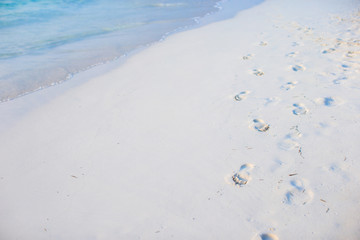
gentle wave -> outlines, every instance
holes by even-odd
[[[181,3],[182,2],[178,3],[157,3],[151,4],[151,6],[158,7],[174,7],[181,6],[185,5],[185,3]]]
[[[216,4],[219,0],[189,0],[177,1],[141,0],[137,1],[127,0],[122,1],[112,0],[4,0],[0,2],[0,101],[8,100],[45,87],[59,83],[69,78],[73,74],[95,65],[118,58],[137,48],[159,40],[168,33],[180,28],[194,24],[197,17],[201,17],[211,12],[217,11]]]

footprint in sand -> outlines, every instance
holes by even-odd
[[[292,47],[303,46],[304,46],[304,43],[302,42],[292,42],[291,46],[292,44]]]
[[[300,148],[298,147],[300,146],[298,142],[290,138],[287,138],[285,139],[281,142],[279,143],[279,147],[284,150],[291,150],[296,148]]]
[[[265,41],[261,41],[259,44],[259,46],[267,46],[269,44]]]
[[[292,105],[295,107],[293,111],[293,114],[298,115],[305,115],[308,111],[308,110],[305,106],[304,104],[300,103],[296,104],[298,103]]]
[[[251,179],[250,173],[254,166],[255,165],[251,164],[246,163],[248,164],[244,164],[240,167],[239,171],[236,172],[229,177],[227,177],[225,178],[226,182],[237,187],[241,187],[247,184]]]
[[[326,54],[331,53],[337,50],[334,48],[330,48],[325,50],[324,51],[323,49],[322,54]]]
[[[344,77],[339,77],[334,80],[333,81],[334,84],[341,84],[348,79],[346,78],[348,77],[342,76]]]
[[[293,71],[297,72],[298,71],[305,71],[306,68],[302,65],[294,65],[291,67]]]
[[[308,188],[306,187],[305,180],[300,179],[296,179],[291,181],[290,182],[291,187],[289,191],[286,192],[285,196],[284,203],[291,205],[304,205],[312,201],[314,195],[312,191]]]
[[[236,95],[235,95],[234,99],[237,101],[241,101],[247,98],[247,95],[251,92],[249,91],[244,91],[242,92],[241,92]]]
[[[262,119],[254,119],[253,121],[253,125],[251,126],[255,127],[253,128],[260,132],[265,132],[269,130],[270,126],[270,125],[265,123]]]
[[[277,97],[270,97],[265,99],[265,104],[263,105],[267,106],[270,105],[274,105],[278,104],[281,100],[281,98]]]
[[[269,233],[265,233],[260,235],[261,240],[279,240],[279,239],[275,234]]]
[[[344,55],[347,57],[352,58],[356,56],[356,55],[360,53],[359,51],[355,52],[353,51],[349,51]]]
[[[254,75],[259,76],[263,76],[264,74],[265,73],[261,70],[259,69],[254,69],[253,72]]]
[[[300,52],[295,51],[297,52],[291,52],[285,55],[288,57],[294,57]]]
[[[324,167],[322,168],[332,174],[336,174],[331,176],[333,179],[336,178],[336,181],[339,182],[349,182],[350,180],[349,172],[347,171],[350,170],[346,167],[345,162],[347,158],[345,157],[344,156],[344,161],[339,163],[334,163],[329,166]]]
[[[253,58],[255,56],[252,54],[248,54],[244,56],[243,55],[243,60],[249,60]]]
[[[343,64],[340,66],[343,71],[349,71],[351,68],[352,67],[348,64]]]
[[[282,89],[287,91],[292,89],[295,88],[295,87],[297,83],[296,81],[290,81],[292,82],[288,82],[281,86],[281,90]]]
[[[324,100],[324,105],[327,106],[333,106],[337,105],[336,102],[337,102],[335,98],[331,97],[325,97]]]
[[[339,105],[343,103],[345,101],[338,97],[326,97],[324,98],[319,98],[314,101],[318,103],[318,104],[322,104],[326,106],[331,107]]]
[[[299,130],[297,126],[293,126],[295,127],[292,127],[290,133],[285,136],[283,140],[279,143],[279,147],[284,150],[290,150],[301,147],[300,146],[300,144],[296,141],[302,137],[302,133]]]

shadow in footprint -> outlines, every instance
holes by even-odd
[[[290,133],[286,135],[284,139],[279,143],[279,148],[285,150],[291,150],[295,148],[299,148],[300,146],[300,144],[296,141],[302,137],[302,133],[298,130],[297,126],[296,126],[292,128]]]
[[[249,60],[253,58],[254,56],[254,54],[246,54],[248,55],[243,56],[243,60]]]
[[[302,65],[294,65],[293,67],[292,65],[292,70],[296,72],[299,71],[305,71],[306,68]]]
[[[240,167],[239,171],[235,172],[230,178],[231,179],[227,178],[226,180],[228,183],[237,187],[241,187],[247,184],[251,179],[250,173],[251,171],[254,167],[254,165],[250,164],[244,164]]]
[[[318,104],[322,104],[328,107],[331,107],[339,105],[343,103],[345,101],[338,97],[326,97],[324,98],[320,98],[316,99],[316,101]]]
[[[343,71],[349,71],[351,68],[351,66],[347,64],[342,64],[341,67]]]
[[[295,180],[292,180],[289,184],[293,187],[288,191],[286,192],[285,197],[284,203],[291,205],[304,205],[312,201],[313,197],[313,193],[310,189],[306,188],[303,180],[299,179]]]
[[[279,240],[279,239],[275,234],[269,233],[264,233],[266,234],[262,234],[260,235],[261,239],[262,240]]]
[[[281,90],[282,89],[287,91],[296,87],[294,86],[298,83],[295,81],[290,81],[292,82],[288,82],[281,86]]]
[[[254,75],[257,76],[263,76],[264,74],[264,72],[262,70],[258,69],[254,69],[253,72]]]
[[[334,84],[340,84],[347,80],[347,77],[340,77],[334,80],[333,81]]]
[[[325,99],[324,97],[324,105],[327,106],[332,106],[336,105],[336,102],[334,98],[330,97],[326,97]]]
[[[262,41],[258,44],[261,46],[267,46],[269,44],[265,41]]]
[[[294,104],[292,105],[296,108],[293,110],[293,114],[298,115],[305,115],[308,111],[308,110],[305,106],[304,104],[300,103],[298,104]]]
[[[234,99],[237,101],[241,101],[247,98],[247,95],[251,92],[247,91],[242,91],[244,92],[241,92],[236,95],[235,95]]]
[[[334,48],[330,48],[325,50],[324,51],[323,49],[322,54],[326,54],[334,52],[336,49]]]
[[[288,57],[294,57],[299,53],[297,52],[291,52],[285,55]]]
[[[239,187],[243,185],[246,185],[247,184],[249,180],[248,176],[245,176],[239,173],[235,173],[232,177],[232,179],[234,183],[235,186],[239,186]]]
[[[262,119],[254,119],[253,122],[254,124],[253,125],[256,130],[260,132],[265,132],[269,130],[270,126],[270,125],[265,123]]]

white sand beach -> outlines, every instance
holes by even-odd
[[[130,57],[117,67],[100,66],[76,75],[71,81],[0,104],[1,121],[0,126],[0,239],[11,240],[54,239],[58,240],[179,239],[360,239],[360,233],[360,31],[360,2],[355,0],[306,0],[300,1],[266,0],[260,4],[238,13],[236,17],[173,35]]]

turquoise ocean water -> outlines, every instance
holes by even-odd
[[[1,0],[0,5],[0,101],[8,100],[66,80],[76,73],[98,64],[113,60],[126,54],[137,48],[159,40],[167,34],[183,27],[195,24],[197,19],[219,10],[218,0]]]

